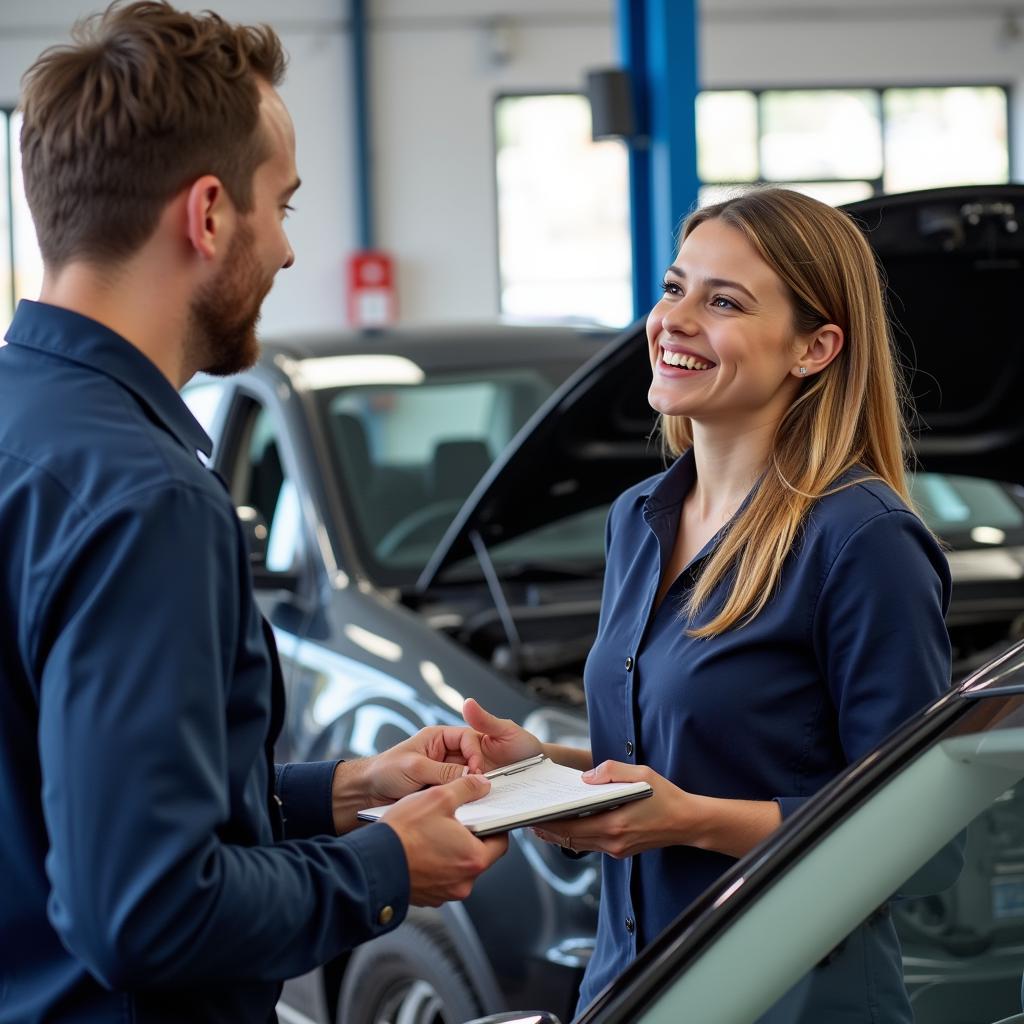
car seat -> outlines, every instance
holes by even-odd
[[[490,466],[492,458],[486,442],[480,439],[445,439],[436,443],[428,474],[428,485],[429,501],[442,502],[464,501]]]

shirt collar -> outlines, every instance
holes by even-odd
[[[642,495],[645,499],[643,507],[644,517],[648,520],[667,511],[677,511],[696,480],[696,469],[692,447],[678,457],[660,478],[657,483],[647,495]]]
[[[166,429],[190,452],[198,450],[208,457],[212,450],[212,443],[179,394],[151,360],[124,338],[99,322],[64,308],[23,299],[19,304],[5,338],[9,343],[46,352],[104,374],[131,392],[144,406],[155,421]]]

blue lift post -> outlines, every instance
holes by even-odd
[[[354,136],[354,157],[356,208],[358,232],[358,248],[365,251],[374,249],[376,245],[374,207],[374,195],[368,107],[369,103],[367,41],[367,20],[364,0],[350,0],[349,13],[352,48],[352,69]]]
[[[674,244],[679,223],[696,203],[699,184],[697,173],[695,106],[698,88],[698,48],[696,0],[618,0],[618,25],[621,62],[630,75],[636,115],[636,136],[630,142],[629,156],[634,316],[644,316],[658,298],[660,275],[675,257]]]

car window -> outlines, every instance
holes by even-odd
[[[287,472],[282,457],[281,432],[277,421],[270,410],[247,399],[248,413],[231,475],[231,487],[235,505],[254,508],[267,524],[266,567],[276,571],[287,571],[294,567],[298,558],[301,540],[301,523],[299,497],[294,481]]]
[[[1012,486],[985,479],[964,476],[921,472],[911,477],[911,494],[923,517],[931,529],[941,536],[948,537],[966,533],[979,543],[1001,543],[1005,536],[999,537],[1000,532],[1024,530],[1024,509]]]
[[[181,390],[181,396],[191,412],[205,432],[216,442],[215,429],[218,422],[218,415],[227,390],[226,385],[219,381],[201,379],[188,384]]]
[[[413,579],[432,553],[450,523],[491,463],[553,390],[554,382],[532,368],[468,373],[433,373],[418,384],[382,385],[343,388],[317,395],[344,495],[353,510],[355,522],[372,560],[386,568],[406,570]]]
[[[1020,1012],[1024,940],[1024,696],[985,699],[886,783],[796,862],[707,947],[639,1019],[652,1024],[715,1020],[717,1024],[812,1024],[839,1019],[910,1021],[899,1009],[902,972],[915,1024],[990,1024]]]

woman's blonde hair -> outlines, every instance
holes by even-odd
[[[863,234],[846,214],[795,191],[771,188],[758,190],[694,211],[684,223],[680,238],[685,239],[701,224],[714,218],[740,231],[764,261],[781,277],[792,299],[795,332],[806,335],[831,322],[844,330],[845,342],[838,356],[822,371],[807,380],[781,420],[773,438],[767,469],[749,502],[735,518],[698,579],[685,611],[691,621],[723,579],[732,574],[732,586],[722,608],[706,624],[689,630],[696,637],[711,637],[754,618],[765,606],[778,585],[785,560],[813,503],[836,488],[836,481],[853,466],[864,466],[870,476],[885,482],[911,507],[905,469],[910,444],[901,409],[907,390],[895,362],[877,261]],[[690,418],[662,415],[660,423],[665,449],[675,457],[693,445]]]

